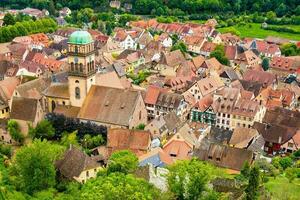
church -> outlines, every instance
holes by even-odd
[[[54,82],[44,91],[46,108],[48,112],[53,112],[63,114],[68,117],[78,118],[82,121],[88,121],[113,128],[117,127],[126,128],[133,128],[141,124],[146,124],[147,120],[147,114],[144,102],[140,91],[116,87],[112,84],[108,83],[102,84],[105,81],[97,80],[103,77],[96,74],[95,59],[95,54],[96,50],[94,46],[94,42],[92,36],[86,31],[80,30],[72,33],[69,38],[68,43],[68,82],[58,83]]]

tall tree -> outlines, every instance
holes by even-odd
[[[15,157],[13,160],[11,168],[12,176],[15,176],[17,186],[29,194],[33,194],[34,192],[42,190],[47,189],[55,185],[55,177],[56,175],[54,166],[54,162],[62,153],[64,149],[60,146],[52,144],[46,141],[36,140],[31,144],[27,146],[21,147],[16,153]]]
[[[138,164],[138,159],[136,155],[130,151],[126,150],[121,150],[123,151],[120,151],[113,153],[109,159],[108,164],[108,173],[119,172],[125,173],[125,174],[129,173],[133,173],[137,168]]]
[[[17,142],[21,142],[21,144],[24,140],[24,137],[21,132],[19,125],[15,120],[9,120],[8,122],[8,126],[7,126],[9,134],[11,135],[12,139],[16,141]]]
[[[263,58],[262,65],[263,70],[266,71],[269,69],[269,58]]]
[[[3,21],[3,25],[14,25],[15,23],[15,19],[13,15],[9,13],[8,13],[4,16]]]
[[[81,199],[90,200],[100,200],[129,199],[136,200],[140,199],[145,200],[154,200],[152,199],[158,200],[162,199],[162,195],[160,191],[146,181],[142,179],[136,178],[130,174],[126,175],[122,173],[113,173],[108,175],[98,177],[88,182],[83,186],[81,194]]]
[[[246,200],[257,200],[259,197],[259,192],[260,176],[260,172],[258,167],[256,166],[254,166],[251,170],[250,172],[248,184],[245,190],[246,196]]]
[[[209,181],[217,174],[221,172],[209,164],[200,161],[196,159],[193,159],[189,161],[178,161],[173,165],[169,166],[169,173],[167,178],[170,191],[175,195],[176,199],[183,200],[198,199],[202,199],[206,195],[210,194],[210,190],[208,186]]]

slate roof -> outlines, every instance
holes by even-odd
[[[131,118],[136,106],[137,101],[141,94],[137,91],[120,89],[108,87],[100,86],[93,85],[90,89],[86,97],[78,115],[78,118],[83,119],[112,124],[125,126],[129,126],[129,121]]]
[[[62,159],[59,160],[55,162],[56,167],[60,173],[62,175],[66,178],[72,181],[74,177],[78,177],[82,171],[88,170],[100,167],[100,165],[95,161],[83,152],[76,147],[72,146],[64,153],[64,154]]]
[[[228,144],[232,136],[233,132],[233,131],[220,128],[216,127],[217,126],[212,126],[210,131],[208,135],[206,137],[211,143]]]
[[[149,164],[149,163],[153,165],[155,167],[164,167],[173,163],[172,157],[171,157],[166,153],[159,147],[156,148],[146,154],[139,157],[139,166],[145,166]]]

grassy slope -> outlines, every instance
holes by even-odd
[[[271,178],[270,179],[265,185],[265,186],[267,189],[272,195],[272,199],[277,200],[299,200],[300,198],[300,179],[296,179],[291,183],[290,184],[287,178],[280,176],[275,179]]]
[[[300,34],[296,34],[281,32],[272,31],[268,30],[261,29],[261,25],[256,23],[251,23],[252,27],[249,27],[249,25],[243,26],[237,26],[239,25],[232,26],[241,33],[241,37],[246,37],[259,38],[263,39],[267,37],[268,36],[273,36],[285,38],[292,40],[295,40],[300,41]],[[294,29],[296,30],[300,30],[300,25],[287,25],[284,27],[289,27]],[[228,27],[224,28],[217,29],[221,32],[226,32],[227,28]]]

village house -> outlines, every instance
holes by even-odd
[[[186,141],[184,138],[180,137],[180,135],[176,134],[163,146],[163,151],[168,155],[174,160],[188,160],[192,158],[193,145]]]
[[[250,70],[252,69],[248,70],[243,74],[243,80],[255,82],[261,83],[265,87],[271,86],[272,87],[276,87],[277,81],[277,79],[275,75],[269,72],[265,71],[255,70]]]
[[[66,151],[60,160],[56,161],[55,166],[58,172],[58,176],[62,179],[66,179],[70,181],[74,180],[80,183],[86,183],[86,181],[97,176],[98,171],[103,168],[99,165],[99,164],[86,154],[77,147],[70,145],[70,146]]]
[[[38,99],[19,97],[13,97],[11,101],[10,112],[10,119],[15,120],[18,124],[22,133],[26,136],[28,133],[30,127],[35,127],[43,118],[44,120],[44,112],[41,103]]]
[[[161,75],[166,76],[176,76],[176,72],[180,64],[186,60],[184,56],[180,50],[176,50],[171,52],[165,53],[163,51],[161,58],[159,62],[155,67],[155,69],[159,71]]]
[[[248,50],[244,52],[240,54],[239,54],[234,62],[235,67],[236,66],[239,66],[241,70],[246,71],[246,69],[252,68],[257,65],[261,64],[262,60],[252,51],[250,50]]]
[[[168,114],[159,116],[159,117],[154,119],[149,123],[146,125],[144,130],[150,131],[152,139],[153,138],[163,138],[169,135],[174,134],[175,134],[182,124],[182,120],[177,116],[175,112],[169,112]]]
[[[236,46],[241,40],[239,37],[231,33],[223,33],[225,34],[221,34],[220,37],[221,40],[224,45]]]
[[[293,91],[286,89],[277,89],[275,90],[269,87],[265,89],[256,97],[256,100],[265,106],[266,106],[267,109],[273,109],[277,107],[279,107],[289,109],[294,109],[296,106],[297,100]]]
[[[201,160],[203,161],[207,161],[219,167],[225,168],[230,170],[234,173],[241,170],[245,162],[247,162],[251,165],[254,160],[254,155],[252,151],[245,149],[243,149],[231,147],[225,145],[217,144],[201,143],[200,148],[195,150],[193,154],[195,156]]]
[[[203,55],[205,57],[209,57],[211,52],[214,51],[217,46],[217,44],[207,41],[205,41],[200,49],[200,55]]]
[[[137,156],[141,156],[147,153],[151,150],[151,140],[150,133],[149,131],[135,130],[116,128],[112,129],[108,129],[107,140],[107,147],[108,157],[113,153],[117,151],[124,150],[129,150],[136,154]]]
[[[223,88],[224,86],[223,82],[221,81],[219,77],[216,77],[213,76],[202,79],[201,79],[194,84],[190,89],[188,89],[186,93],[190,93],[196,100],[199,100],[207,95],[213,94],[215,92]]]
[[[213,102],[213,98],[212,95],[207,95],[197,102],[195,106],[193,107],[191,111],[190,118],[192,122],[198,122],[210,125],[215,125],[216,123],[216,114],[215,114],[212,106]]]
[[[205,38],[198,36],[185,36],[183,39],[183,41],[187,46],[188,51],[193,53],[200,54],[202,45],[204,44],[205,40]]]
[[[219,91],[213,96],[214,100],[212,105],[216,118],[216,126],[224,129],[231,130],[231,126],[230,125],[232,116],[232,112],[235,104],[236,102],[240,97],[240,90],[236,88],[223,88],[225,89]]]
[[[168,33],[163,33],[160,35],[159,36],[157,40],[158,41],[162,44],[163,47],[168,48],[172,47],[173,43],[172,39],[169,35]]]
[[[16,77],[13,77],[0,81],[0,119],[7,118],[9,118],[10,114],[10,110],[9,105],[11,102],[14,92],[15,88],[21,83],[20,79]]]
[[[259,52],[260,56],[267,57],[272,58],[270,57],[279,56],[277,57],[281,56],[281,51],[278,45],[274,44],[270,44],[264,41],[260,40],[253,40],[250,46],[250,49],[255,50]]]
[[[277,108],[273,110],[267,110],[262,122],[263,123],[255,122],[253,126],[263,137],[265,141],[264,147],[264,151],[271,155],[281,154],[293,150],[298,149],[297,145],[292,138],[296,135],[299,130],[300,124],[300,117],[299,112],[295,111],[291,111],[286,109],[281,108]]]
[[[149,86],[147,90],[145,95],[144,100],[146,106],[148,118],[149,120],[152,119],[160,117],[158,116],[163,116],[170,112],[174,111],[178,117],[183,118],[187,115],[187,104],[184,99],[183,95],[168,92],[164,89],[154,86]]]
[[[251,145],[255,143],[255,142],[260,136],[257,130],[252,128],[236,127],[233,132],[229,142],[229,146],[237,148],[247,149],[252,146]]]
[[[230,124],[230,129],[233,130],[237,127],[245,127],[249,128],[252,127],[254,122],[262,122],[262,120],[265,114],[266,110],[266,108],[255,101],[246,99],[239,99],[235,104],[232,111],[231,115]]]
[[[300,64],[297,60],[289,57],[273,57],[270,62],[270,71],[274,74],[280,77],[286,76],[289,74],[295,73],[298,68],[299,68]]]

